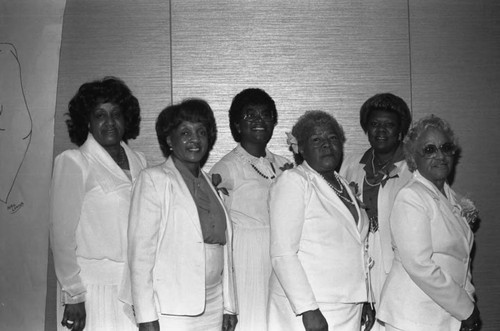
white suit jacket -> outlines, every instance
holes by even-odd
[[[134,186],[130,210],[128,235],[129,241],[128,259],[130,270],[131,293],[137,321],[139,323],[158,320],[158,313],[191,316],[203,313],[205,306],[205,259],[204,242],[196,205],[181,175],[170,157],[165,163],[143,170]],[[224,306],[225,312],[236,314],[237,310],[233,276],[231,238],[232,234],[230,219],[225,211],[227,226],[226,237],[227,241],[224,247],[224,267],[223,284]],[[220,199],[212,185],[213,193]],[[202,175],[209,178],[202,170]]]
[[[392,250],[389,220],[390,213],[392,209],[395,198],[400,189],[412,178],[412,174],[409,170],[405,160],[394,163],[396,168],[388,175],[391,177],[397,175],[397,178],[393,178],[387,181],[384,186],[379,187],[379,191],[377,204],[380,241],[382,251],[383,261],[377,261],[374,263],[382,263],[385,273],[389,273],[394,255]],[[363,187],[366,174],[364,169],[365,164],[359,162],[365,153],[344,158],[340,173],[349,182],[356,182],[358,185],[361,200],[363,196]]]
[[[474,305],[474,288],[471,283],[470,262],[470,253],[473,243],[473,234],[465,219],[460,216],[461,208],[458,203],[454,191],[445,183],[446,197],[429,181],[416,170],[413,179],[401,190],[397,196],[390,219],[390,223],[395,251],[395,258],[382,292],[378,317],[383,321],[403,330],[458,330],[462,321],[471,315]]]
[[[131,150],[125,143],[121,142],[128,158],[132,180],[123,171],[100,144],[89,134],[85,142],[78,150],[68,150],[55,157],[51,191],[50,214],[50,238],[54,259],[54,264],[64,303],[76,303],[85,301],[86,287],[80,276],[81,269],[76,259],[109,260],[116,262],[127,262],[127,235],[128,217],[132,183],[142,169],[146,167],[146,160],[142,154]],[[123,270],[116,270],[119,275]]]
[[[366,264],[365,242],[368,230],[367,214],[356,205],[356,209],[359,216],[358,225],[348,209],[323,178],[305,162],[293,169],[283,172],[271,188],[270,196],[271,257],[274,272],[271,278],[270,287],[271,295],[286,295],[296,315],[318,308],[318,303],[357,303],[367,301]],[[342,180],[353,201],[356,201],[346,182]]]

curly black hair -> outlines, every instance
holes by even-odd
[[[175,128],[177,128],[182,122],[187,121],[195,123],[202,123],[206,128],[208,136],[208,152],[211,151],[215,143],[217,136],[217,129],[214,114],[210,106],[206,101],[201,99],[192,98],[190,99],[185,99],[179,104],[169,106],[163,109],[158,116],[156,122],[156,132],[158,141],[163,155],[167,158],[171,155],[172,151],[171,146],[168,145],[167,138]]]
[[[237,125],[238,125],[242,117],[242,109],[249,105],[258,106],[267,106],[270,111],[272,112],[274,120],[273,124],[276,125],[277,124],[278,116],[276,106],[274,100],[264,90],[257,88],[249,88],[244,90],[239,93],[233,98],[232,103],[229,110],[229,118],[230,128],[233,138],[237,142],[241,142],[241,135],[237,129]]]
[[[401,130],[402,138],[404,138],[408,131],[412,121],[412,116],[408,106],[403,99],[391,93],[380,93],[371,97],[364,102],[360,109],[360,124],[365,133],[367,134],[369,117],[373,111],[379,110],[394,113],[398,116]]]
[[[111,76],[107,76],[102,79],[84,83],[70,101],[67,114],[70,118],[66,120],[66,123],[71,141],[78,146],[84,145],[89,132],[89,127],[91,112],[95,110],[97,106],[103,103],[112,103],[117,105],[121,110],[124,118],[125,130],[122,140],[126,143],[130,139],[135,139],[139,134],[141,120],[139,103],[136,97],[132,95],[131,91],[121,79]]]

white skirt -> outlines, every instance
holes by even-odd
[[[233,259],[235,274],[239,310],[237,330],[244,331],[267,330],[267,308],[269,288],[269,281],[272,269],[269,252],[270,235],[269,230],[269,226],[261,226],[245,227],[238,224],[233,224]]]
[[[203,313],[197,316],[190,316],[168,315],[162,314],[159,318],[160,330],[193,331],[222,331],[223,311],[222,276],[224,265],[224,246],[217,244],[205,244],[205,290],[206,294],[205,299],[205,309]]]
[[[80,276],[86,288],[86,299],[85,303],[86,315],[86,322],[85,331],[131,331],[138,330],[135,321],[131,307],[118,300],[118,293],[123,274],[124,263],[107,260],[91,260],[78,257],[77,262],[81,269]],[[57,331],[67,331],[69,330],[61,325],[64,311],[64,305],[58,303],[57,308]],[[61,290],[58,285],[58,298],[61,298]]]

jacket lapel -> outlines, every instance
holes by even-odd
[[[460,214],[460,208],[456,200],[456,195],[446,182],[444,188],[447,198],[429,181],[422,176],[417,170],[414,175],[416,179],[424,185],[429,191],[434,200],[436,200],[439,205],[444,218],[449,222],[451,227],[452,227],[462,236],[467,247],[472,246],[472,232],[466,221]]]
[[[109,193],[119,188],[124,185],[131,185],[130,181],[123,171],[114,161],[106,151],[93,137],[89,132],[86,142],[80,148],[83,153],[89,162],[89,164],[94,170],[91,172],[94,177],[105,193]]]
[[[207,181],[212,192],[216,197],[224,212],[225,218],[226,218],[227,230],[227,234],[230,240],[232,238],[232,228],[229,215],[224,204],[222,199],[213,185],[209,175],[202,170],[201,169],[201,173]],[[228,240],[229,243],[231,241],[229,240]]]
[[[203,238],[197,207],[191,194],[182,176],[175,166],[175,164],[170,156],[164,164],[164,169],[168,176],[171,177],[174,184],[172,188],[173,192],[171,193],[177,196],[176,200],[177,204],[173,207],[178,208],[182,208],[189,214],[189,218],[193,225],[196,229],[201,238]],[[167,201],[165,203],[167,206],[172,204]]]
[[[311,183],[318,195],[322,198],[323,204],[329,215],[334,215],[340,213],[344,217],[339,217],[338,221],[342,222],[347,229],[355,239],[361,242],[360,231],[359,233],[358,227],[364,225],[358,223],[358,225],[356,223],[353,216],[349,210],[340,199],[337,195],[322,177],[304,161],[304,166],[308,171],[310,177]],[[356,203],[356,209],[359,216],[359,222],[362,222],[361,214]],[[348,190],[349,195],[353,198],[352,193]]]

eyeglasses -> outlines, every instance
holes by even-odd
[[[261,119],[266,122],[273,122],[274,120],[274,116],[271,111],[263,110],[265,111],[252,110],[248,111],[243,114],[242,119],[251,122],[255,122]]]
[[[433,144],[430,144],[423,147],[422,152],[422,156],[429,159],[434,158],[437,156],[438,150],[440,150],[442,154],[449,157],[455,155],[457,148],[453,143],[448,142],[443,144],[439,147]]]

